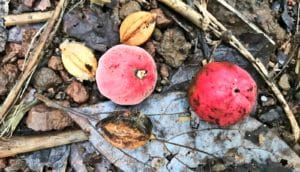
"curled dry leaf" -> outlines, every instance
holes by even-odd
[[[72,42],[66,41],[59,45],[61,46],[60,47],[62,56],[62,61],[65,68],[71,75],[75,76],[78,80],[82,81],[83,80],[88,80],[92,81],[95,79],[95,75],[97,66],[97,61],[92,51],[88,48],[82,44],[77,42]]]
[[[139,11],[131,14],[125,18],[120,27],[120,41],[125,44],[132,45],[140,45],[147,41],[152,34],[155,28],[156,14],[154,13],[147,12],[143,11]]]
[[[105,118],[101,120],[100,127],[103,133],[104,138],[111,144],[117,148],[126,149],[134,149],[144,145],[150,139],[152,128],[152,124],[150,119],[144,115],[140,113],[134,113],[127,111],[120,111]]]

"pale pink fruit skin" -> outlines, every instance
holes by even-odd
[[[111,48],[104,54],[102,56],[99,61],[96,73],[96,80],[98,88],[102,95],[108,98],[113,102],[120,105],[134,105],[140,103],[152,93],[155,87],[157,79],[157,73],[156,66],[155,62],[152,57],[148,52],[141,48],[136,46],[132,46],[121,44],[122,45],[117,45]],[[137,70],[147,70],[147,75],[142,79],[137,78],[135,74]]]
[[[214,62],[206,65],[200,70],[191,86],[190,86],[188,94],[189,98],[189,102],[192,108],[200,118],[206,121],[223,127],[231,125],[236,123],[243,119],[245,116],[249,115],[255,105],[256,101],[257,93],[257,86],[255,82],[248,72],[236,65],[228,62]]]

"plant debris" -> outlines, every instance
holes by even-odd
[[[112,46],[119,42],[118,22],[113,19],[111,12],[103,12],[98,6],[93,8],[89,8],[75,9],[71,11],[64,16],[63,25],[63,29],[68,35],[76,38],[85,42],[87,46],[98,51],[103,52]]]
[[[136,171],[140,170],[153,171],[256,171],[266,170],[297,171],[300,167],[300,145],[295,141],[299,134],[300,67],[299,40],[300,4],[294,0],[257,1],[225,0],[206,1],[154,0],[119,1],[115,0],[91,0],[87,1],[61,0],[57,2],[49,0],[1,0],[0,13],[4,21],[0,27],[0,88],[1,101],[0,116],[0,136],[11,137],[0,141],[0,157],[14,156],[0,160],[0,166],[6,171],[121,171]],[[232,126],[224,128],[202,121],[191,108],[185,94],[194,77],[203,66],[224,61],[233,63],[248,72],[257,83],[257,102],[249,116]],[[148,52],[152,56],[157,76],[149,94],[141,93],[143,100],[130,106],[116,104],[114,100],[98,90],[97,82],[110,79],[115,81],[114,85],[105,85],[110,92],[126,85],[130,85],[114,96],[124,95],[128,100],[136,97],[129,95],[129,90],[135,88],[136,84],[131,85],[121,79],[128,74],[138,79],[135,83],[141,83],[149,75],[149,71],[141,70],[143,66],[130,72],[130,66],[114,77],[110,74],[103,75],[95,80],[95,72],[91,71],[87,81],[82,76],[101,61],[108,50],[122,42],[137,45]],[[136,130],[135,125],[121,125],[133,119],[118,115],[125,111],[145,115],[152,123],[152,130],[148,132],[143,127]],[[108,59],[115,64],[125,64],[131,53],[126,51],[124,56],[118,51]],[[71,43],[76,42],[89,48],[88,53],[74,45],[68,48],[76,53],[68,53],[59,47],[67,40]],[[128,131],[135,131],[136,137],[124,136],[124,128]],[[95,63],[87,63],[90,51]],[[69,60],[78,66],[64,63],[66,54]],[[41,139],[47,142],[31,142],[35,139]],[[144,13],[135,17],[127,22],[130,16]],[[38,151],[53,146],[61,147]],[[139,91],[149,85],[142,84]],[[123,149],[135,145],[133,150]],[[107,70],[111,72],[117,71],[111,67]],[[38,104],[41,99],[47,104]],[[213,77],[211,82],[216,82],[217,78]],[[47,132],[43,130],[55,130],[55,132]],[[70,142],[71,146],[61,146]],[[30,93],[31,99],[25,102]],[[100,124],[106,121],[109,126]],[[134,96],[140,92],[134,90]],[[64,21],[60,28],[59,21]],[[75,143],[88,140],[89,142]],[[54,138],[62,135],[66,137]]]
[[[160,44],[157,50],[158,52],[164,59],[167,64],[173,67],[177,67],[181,66],[188,56],[189,50],[190,52],[191,45],[186,39],[183,32],[180,28],[176,27],[176,28],[167,29],[163,34],[163,36]]]

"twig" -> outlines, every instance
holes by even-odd
[[[290,122],[295,140],[298,141],[300,134],[300,130],[294,115],[284,97],[278,88],[270,79],[268,75],[268,71],[259,59],[252,56],[252,55],[240,42],[234,35],[231,34],[227,36],[229,44],[238,50],[253,66],[262,77],[266,83],[273,92],[279,101],[282,105],[285,112]],[[216,36],[220,37],[224,34],[229,32],[228,31],[223,24],[218,21],[215,17],[202,7],[198,7],[200,12],[200,14],[194,10],[189,6],[179,0],[158,0],[168,6],[179,13],[185,17],[201,29],[205,30],[209,30],[213,32]],[[205,28],[202,27],[205,26]],[[207,24],[208,21],[208,26]]]
[[[294,51],[293,49],[289,56],[287,60],[286,60],[278,73],[273,77],[272,78],[273,81],[277,79],[284,71],[288,66],[293,58],[294,58],[296,53],[297,53],[298,56],[299,52],[298,51],[299,47],[300,46],[296,45]]]
[[[17,96],[22,88],[24,84],[32,73],[39,62],[41,58],[41,54],[46,47],[47,42],[50,42],[49,36],[54,27],[57,20],[60,16],[62,10],[66,4],[67,4],[68,0],[60,0],[53,14],[52,18],[49,19],[48,24],[46,28],[43,32],[37,45],[37,46],[32,53],[28,62],[28,64],[25,69],[23,75],[21,75],[19,79],[14,86],[8,95],[1,107],[0,112],[0,121],[3,121],[4,117],[6,116],[12,105],[16,102],[17,98]]]
[[[299,29],[299,24],[300,10],[300,2],[298,2],[297,15],[296,28],[296,33],[298,33]]]
[[[40,94],[36,94],[35,97],[39,100],[43,102],[49,107],[58,109],[68,113],[71,113],[78,116],[88,119],[94,120],[98,120],[94,115],[90,115],[83,112],[81,112],[74,110],[70,108],[65,107],[53,101],[52,101],[46,97]]]
[[[270,37],[254,24],[251,22],[243,15],[224,0],[217,0],[218,2],[232,12],[237,16],[245,23],[251,28],[258,33],[263,34],[264,37],[273,45],[275,45],[275,43]]]
[[[88,138],[87,136],[83,131],[79,130],[71,130],[73,131],[55,132],[51,132],[46,134],[44,133],[39,135],[29,136],[20,136],[12,137],[8,140],[0,140],[0,158],[3,158],[17,155],[18,154],[35,151],[67,144],[85,141],[89,139]]]
[[[46,21],[54,15],[53,11],[48,11],[44,12],[38,12],[26,13],[15,15],[8,15],[3,17],[4,21],[4,25],[8,27],[10,26],[19,25],[30,24],[44,22]]]
[[[203,150],[198,149],[198,148],[185,145],[180,144],[173,142],[171,142],[167,140],[156,138],[152,139],[152,140],[161,142],[165,144],[170,144],[176,146],[182,147],[190,150],[202,153],[210,156],[222,162],[223,160],[215,155],[210,153]]]

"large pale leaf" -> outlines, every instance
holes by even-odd
[[[189,171],[197,168],[199,164],[205,163],[206,159],[222,159],[225,166],[249,163],[253,160],[259,163],[267,164],[269,162],[279,162],[283,160],[287,160],[287,166],[300,171],[300,158],[290,149],[288,145],[265,127],[258,121],[250,117],[235,125],[228,128],[221,129],[216,126],[204,122],[198,119],[194,114],[190,112],[185,93],[178,92],[175,92],[164,95],[153,95],[141,104],[133,107],[130,110],[142,112],[150,117],[154,126],[153,133],[159,140],[153,140],[141,148],[134,150],[121,150],[113,147],[108,143],[104,139],[96,130],[91,130],[90,141],[96,148],[101,153],[119,168],[125,171],[137,171],[153,169],[159,171]],[[124,107],[118,106],[109,101],[92,106],[76,109],[86,113],[93,114],[100,114],[96,116],[100,119],[106,116],[103,112],[114,111],[124,109]],[[96,125],[97,121],[91,121],[92,125]]]

